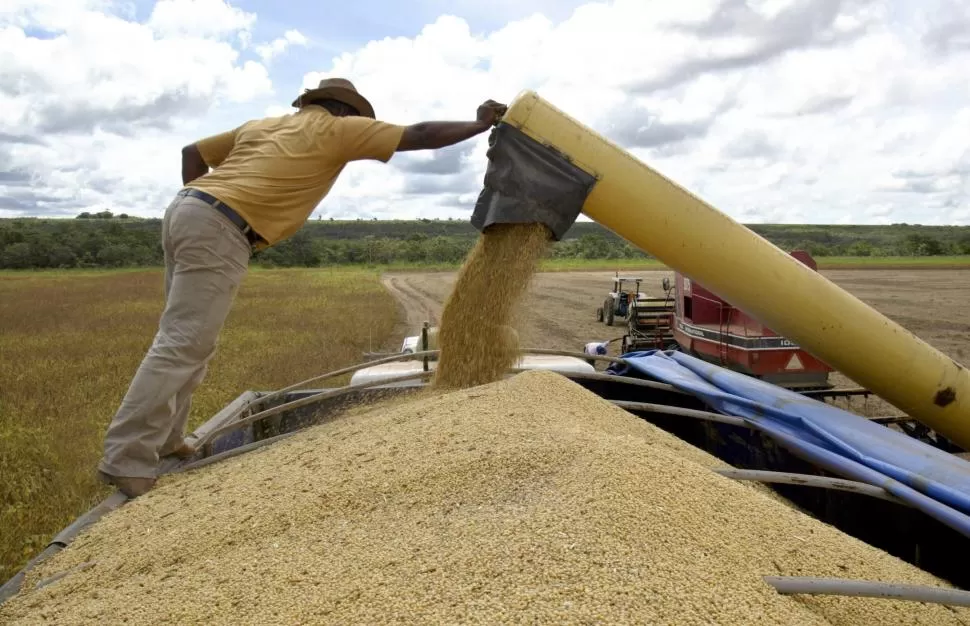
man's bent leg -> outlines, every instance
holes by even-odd
[[[107,475],[150,478],[155,475],[160,450],[173,430],[177,398],[180,391],[201,381],[206,365],[215,353],[218,337],[248,264],[249,248],[242,235],[230,222],[202,202],[187,197],[179,203],[172,215],[169,234],[174,263],[166,307],[154,342],[138,370],[125,397],[106,434],[103,458],[98,468]]]

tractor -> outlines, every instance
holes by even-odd
[[[668,296],[657,298],[651,297],[640,291],[642,277],[622,277],[617,274],[613,280],[613,288],[604,301],[603,306],[597,309],[597,320],[613,327],[617,318],[626,320],[627,332],[622,338],[622,352],[650,349],[668,349],[675,345],[671,329],[672,324],[673,300]]]
[[[626,318],[634,301],[645,296],[640,290],[642,279],[638,277],[621,277],[617,274],[614,278],[612,291],[608,294],[601,307],[597,308],[597,321],[604,322],[609,326],[613,326],[616,318]]]

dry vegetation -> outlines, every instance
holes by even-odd
[[[104,432],[154,334],[163,304],[161,273],[157,271],[131,272],[3,273],[0,278],[0,474],[0,577],[4,581],[57,532],[110,491],[97,482],[94,474]],[[196,394],[189,429],[194,428],[246,389],[278,388],[337,367],[360,361],[362,351],[380,348],[394,327],[398,310],[393,300],[382,288],[376,275],[354,270],[251,271],[244,284],[220,340],[219,352],[211,364],[209,375]]]

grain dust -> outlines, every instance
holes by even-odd
[[[442,311],[439,334],[440,356],[433,383],[436,388],[445,389],[470,387],[496,381],[519,359],[520,351],[517,334],[514,329],[514,318],[518,305],[551,241],[551,232],[543,224],[499,224],[489,227],[479,238],[459,272],[454,287]]]
[[[257,623],[346,624],[350,623],[761,624],[953,624],[970,622],[970,613],[927,604],[856,598],[781,596],[761,580],[765,574],[834,576],[946,586],[936,578],[765,496],[761,491],[711,472],[722,462],[603,400],[556,373],[533,370],[489,385],[411,399],[376,411],[353,414],[313,427],[264,449],[185,474],[163,478],[156,489],[103,519],[28,578],[26,591],[0,608],[0,624],[172,623],[226,624]],[[38,590],[35,584],[60,573],[66,576]]]

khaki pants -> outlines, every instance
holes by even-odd
[[[182,441],[194,391],[204,378],[208,364],[215,353],[218,337],[249,264],[250,246],[240,230],[222,214],[202,201],[189,197],[178,197],[167,209],[163,219],[162,238],[165,262],[165,306],[154,341],[137,371],[123,400],[106,433],[100,469],[109,475],[154,478],[159,458],[173,451]]]

